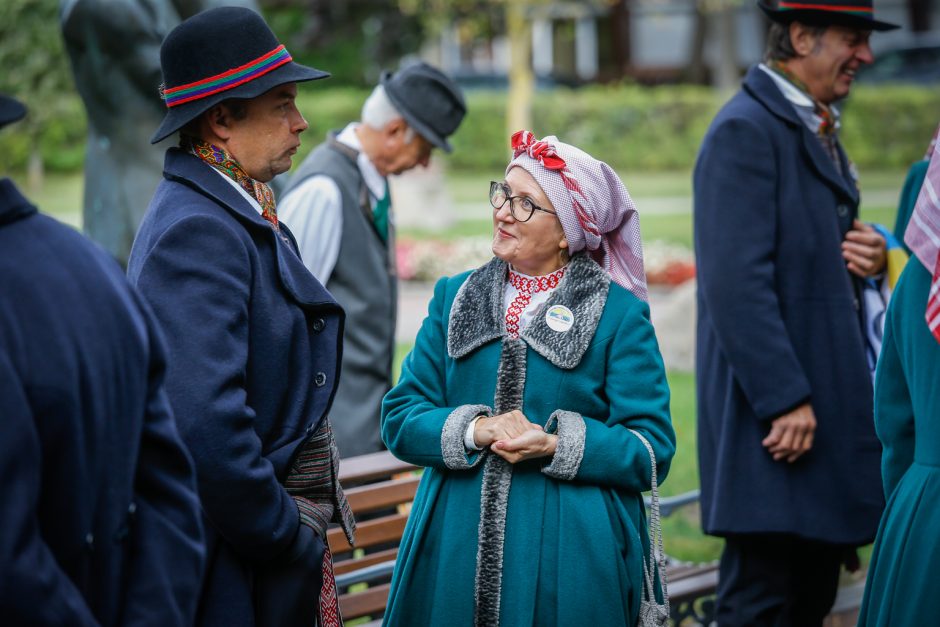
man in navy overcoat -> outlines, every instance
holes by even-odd
[[[227,627],[329,626],[338,621],[325,528],[330,521],[340,522],[351,539],[352,520],[336,479],[337,457],[326,418],[337,385],[344,315],[339,305],[301,263],[292,234],[278,219],[268,181],[288,168],[307,124],[295,105],[296,83],[327,77],[327,73],[295,63],[258,14],[246,9],[228,7],[209,10],[186,20],[167,36],[161,50],[167,116],[153,138],[155,142],[181,130],[180,148],[167,150],[164,173],[133,245],[127,272],[153,308],[167,335],[170,349],[167,389],[184,439],[193,454],[206,524],[208,563],[196,624]]]
[[[697,372],[699,414],[698,437],[704,531],[727,539],[720,567],[717,612],[719,625],[820,625],[834,602],[841,563],[856,547],[873,541],[883,504],[879,480],[880,448],[873,428],[871,380],[863,332],[862,281],[885,269],[884,239],[858,219],[859,194],[855,172],[838,139],[839,118],[833,103],[847,95],[858,66],[873,61],[868,39],[871,31],[893,27],[873,19],[870,0],[820,0],[810,6],[782,0],[776,8],[760,5],[773,20],[765,62],[749,71],[740,90],[715,118],[703,142],[694,173],[694,216],[698,285]]]
[[[179,436],[164,389],[165,345],[154,318],[111,257],[76,231],[40,214],[6,178],[0,180],[0,623],[7,625],[141,625],[185,627],[192,624],[205,560],[203,537],[193,464]],[[0,126],[23,115],[25,110],[18,102],[0,95]]]

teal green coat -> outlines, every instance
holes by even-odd
[[[669,391],[647,304],[616,284],[586,255],[573,258],[559,287],[517,340],[505,337],[503,297],[507,265],[496,258],[475,272],[439,280],[414,348],[403,364],[400,382],[383,400],[382,436],[389,449],[401,459],[426,467],[401,545],[384,624],[396,626],[550,625],[632,625],[636,621],[642,589],[642,565],[646,544],[646,519],[640,492],[650,489],[650,456],[631,429],[643,434],[654,447],[660,480],[665,477],[676,446],[669,414]],[[509,465],[488,450],[468,457],[463,441],[467,425],[475,416],[517,409],[559,436],[555,457]],[[568,331],[553,331],[544,314],[556,304],[569,308],[574,322]]]
[[[929,332],[925,319],[926,304],[931,276],[916,257],[911,257],[893,294],[886,320],[884,341],[875,380],[875,422],[878,435],[883,444],[882,472],[887,503],[880,525],[870,565],[859,625],[902,627],[930,624],[940,613],[940,591],[936,570],[940,560],[940,405],[940,345]]]

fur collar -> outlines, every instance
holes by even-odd
[[[573,369],[579,364],[593,337],[605,305],[610,285],[610,276],[592,259],[584,253],[573,256],[559,286],[546,303],[541,306],[532,320],[520,336],[532,349],[560,368]],[[489,341],[506,336],[503,304],[505,283],[507,279],[507,263],[495,258],[470,274],[458,291],[451,309],[448,328],[448,355],[454,359],[462,358]],[[572,327],[564,332],[554,331],[546,322],[544,313],[550,306],[563,305],[572,312],[574,319]]]

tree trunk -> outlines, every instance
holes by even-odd
[[[27,164],[27,185],[31,194],[36,195],[40,190],[44,181],[44,165],[41,153],[37,142],[35,142],[31,149]]]
[[[510,45],[509,89],[507,111],[507,137],[518,130],[531,129],[534,82],[530,59],[531,51],[531,27],[526,15],[526,5],[521,2],[513,2],[507,5],[507,33]]]
[[[695,23],[692,41],[690,48],[690,56],[687,68],[688,81],[697,84],[705,84],[707,81],[706,70],[704,59],[704,50],[708,23],[707,14],[701,5],[701,2],[695,2]]]
[[[907,5],[909,21],[913,32],[922,32],[930,30],[931,26],[931,16],[932,0],[907,0]]]
[[[615,59],[615,64],[620,77],[630,73],[632,60],[631,55],[632,47],[630,25],[630,9],[627,0],[621,0],[612,7],[610,21],[611,25],[613,52]]]
[[[718,25],[719,53],[715,83],[718,88],[724,91],[732,91],[739,85],[739,73],[737,59],[737,41],[735,23],[736,11],[734,6],[727,4],[716,16]]]

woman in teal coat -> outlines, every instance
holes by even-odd
[[[931,624],[940,611],[940,591],[935,572],[940,559],[940,441],[940,330],[940,208],[936,200],[940,191],[940,159],[935,152],[904,239],[914,254],[908,262],[891,300],[885,326],[885,335],[875,380],[875,424],[883,445],[882,472],[887,505],[881,521],[870,566],[858,625],[904,627]]]
[[[491,183],[490,199],[494,209],[494,259],[475,271],[440,280],[414,348],[403,365],[400,383],[384,398],[382,437],[396,457],[426,467],[401,545],[384,624],[460,627],[474,625],[635,625],[643,592],[646,521],[641,492],[651,488],[651,457],[643,440],[650,442],[660,479],[666,475],[675,447],[664,368],[649,317],[636,210],[620,179],[607,165],[550,136],[538,142],[527,131],[513,135],[514,158],[507,168],[505,181]]]

